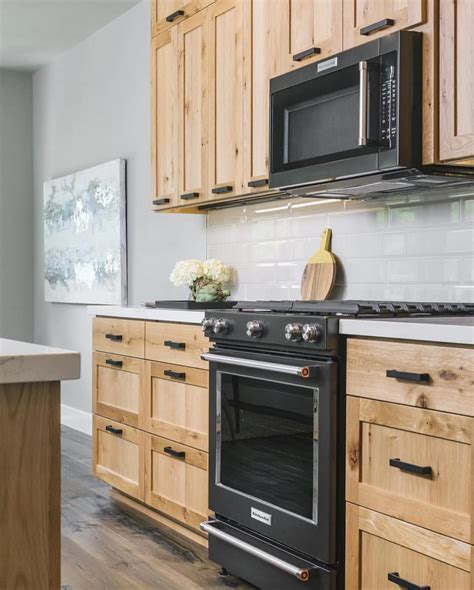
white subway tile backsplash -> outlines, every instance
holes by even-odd
[[[446,200],[437,202],[397,203],[369,203],[309,201],[282,201],[210,212],[208,216],[208,257],[218,258],[235,267],[235,284],[232,288],[232,298],[263,299],[300,299],[300,282],[305,263],[319,247],[322,230],[327,226],[333,230],[332,249],[338,261],[336,284],[332,298],[398,300],[441,300],[474,301],[474,271],[472,259],[474,240],[474,231],[470,225],[474,220],[474,200],[472,196],[448,195]]]

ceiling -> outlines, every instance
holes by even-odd
[[[0,0],[0,68],[4,68],[33,71],[47,64],[59,55],[107,24],[121,14],[140,2],[140,0]]]

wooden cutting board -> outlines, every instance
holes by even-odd
[[[336,259],[330,250],[332,230],[327,228],[322,231],[320,249],[311,256],[306,265],[303,274],[301,284],[301,295],[303,300],[323,300],[328,297],[334,285],[336,276]]]

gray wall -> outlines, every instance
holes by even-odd
[[[33,196],[32,175],[33,171],[32,108],[32,81],[31,74],[4,70],[0,70],[0,337],[33,341]]]
[[[82,354],[82,380],[63,384],[62,404],[91,412],[91,320],[84,306],[45,303],[43,292],[43,264],[42,187],[44,181],[116,158],[127,159],[129,302],[135,304],[159,298],[175,298],[180,295],[167,279],[175,262],[180,259],[205,256],[205,220],[202,216],[154,214],[151,210],[150,119],[150,47],[149,4],[146,0],[124,14],[46,67],[36,72],[33,79],[34,99],[34,187],[35,209],[35,340],[40,343],[79,350]]]

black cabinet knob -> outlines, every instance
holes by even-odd
[[[168,198],[161,198],[153,200],[153,205],[157,206],[166,204],[170,203],[170,199]]]
[[[177,342],[169,340],[165,340],[167,341],[164,341],[164,346],[168,347],[172,349],[178,349],[183,350],[186,348],[186,344],[181,342]]]
[[[431,590],[431,586],[420,586],[402,578],[399,576],[398,572],[392,572],[387,575],[388,580],[393,583],[406,590]]]
[[[221,187],[216,187],[211,190],[212,193],[215,194],[223,194],[234,191],[232,186],[219,186]]]
[[[123,340],[123,336],[121,335],[109,333],[108,332],[105,336],[106,339],[117,342],[121,342]]]
[[[360,34],[366,36],[370,35],[372,33],[394,25],[395,21],[389,18],[386,18],[381,20],[361,28],[360,30]]]
[[[259,179],[251,181],[250,180],[247,184],[249,188],[256,188],[260,187],[267,186],[269,182],[269,180],[265,178],[266,179]]]
[[[320,54],[321,50],[320,48],[316,47],[312,47],[294,55],[293,57],[293,61],[298,62],[299,62],[307,58],[317,54]]]
[[[106,359],[105,363],[113,367],[121,368],[123,365],[123,361],[118,361],[111,359]]]
[[[390,458],[389,461],[389,466],[397,468],[402,471],[409,472],[417,475],[428,476],[432,477],[432,468],[429,466],[420,466],[402,461],[398,458]]]
[[[123,434],[123,430],[121,429],[117,429],[110,425],[107,425],[105,428],[106,431],[119,436]]]
[[[176,19],[182,16],[184,16],[185,12],[182,10],[176,10],[176,11],[167,16],[166,19],[167,22],[172,22]]]
[[[182,459],[186,458],[185,457],[185,452],[183,451],[177,451],[172,448],[173,447],[167,446],[169,447],[164,447],[164,452],[170,455],[171,456]]]
[[[186,377],[186,373],[184,372],[178,372],[171,370],[164,370],[164,375],[177,380],[182,380],[184,381]]]
[[[199,192],[190,192],[192,193],[187,193],[180,195],[180,199],[185,200],[190,200],[194,199],[199,198]]]
[[[427,373],[417,373],[407,372],[395,370],[386,370],[386,377],[401,380],[420,382],[428,382],[430,379],[430,375]]]

